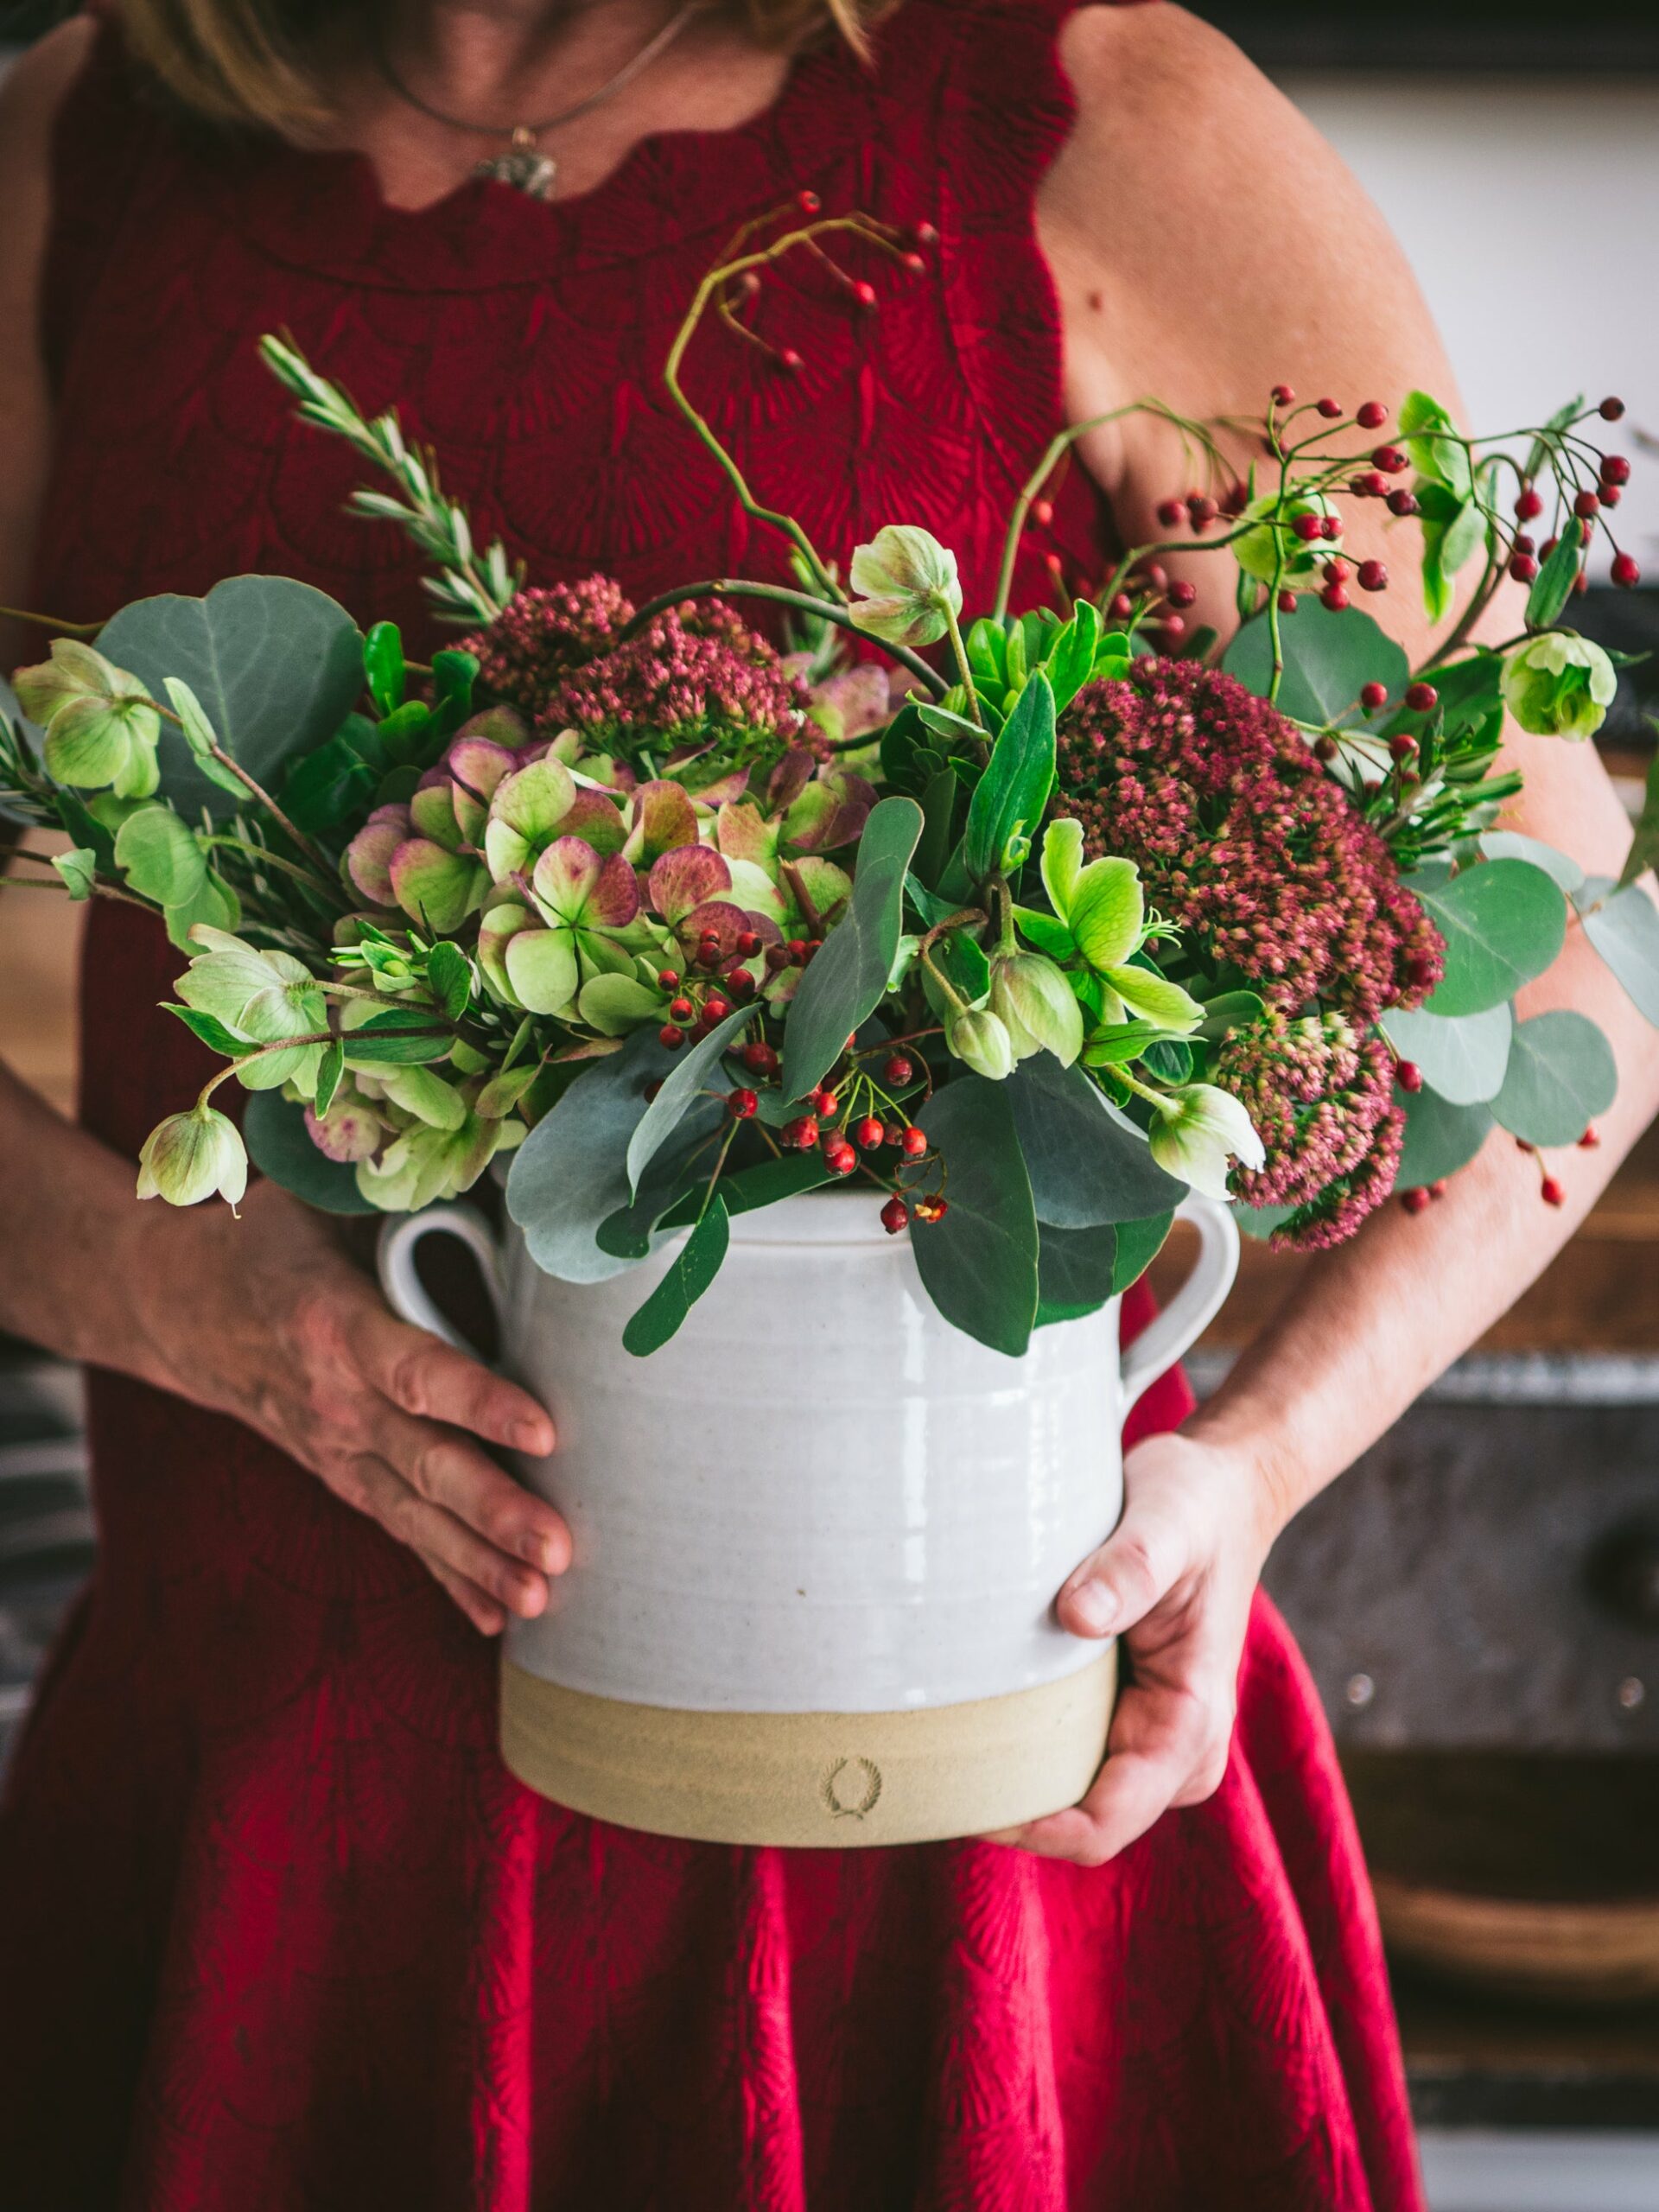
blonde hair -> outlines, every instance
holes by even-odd
[[[118,13],[130,48],[165,89],[194,115],[223,124],[250,125],[291,134],[313,130],[327,120],[329,105],[315,65],[322,38],[346,11],[339,0],[118,0]],[[862,57],[868,51],[867,29],[897,5],[897,0],[718,0],[724,11],[737,18],[762,45],[792,47],[819,30],[834,29]]]

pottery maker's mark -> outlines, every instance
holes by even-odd
[[[875,1808],[883,1787],[880,1769],[868,1758],[855,1756],[836,1760],[825,1772],[819,1791],[823,1803],[833,1817],[863,1819]]]

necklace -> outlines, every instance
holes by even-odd
[[[537,142],[543,134],[576,120],[620,92],[671,45],[693,16],[701,12],[705,0],[683,0],[683,4],[635,54],[595,90],[574,105],[539,121],[512,124],[482,123],[448,113],[416,94],[397,73],[385,49],[377,11],[367,11],[371,59],[393,95],[435,122],[470,135],[508,139],[506,150],[477,162],[472,175],[504,182],[543,202],[552,198],[557,171],[554,159],[541,150]]]

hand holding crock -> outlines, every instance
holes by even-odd
[[[239,1212],[205,1207],[183,1215],[149,1205],[132,1211],[137,1319],[149,1356],[132,1363],[180,1395],[245,1421],[408,1547],[481,1632],[499,1634],[511,1612],[531,1618],[546,1608],[549,1577],[569,1566],[571,1540],[558,1513],[498,1466],[485,1445],[543,1457],[554,1446],[551,1419],[526,1390],[388,1312],[378,1288],[338,1247],[327,1220],[269,1182],[250,1188]]]
[[[1067,1580],[1057,1604],[1063,1625],[1082,1637],[1120,1636],[1131,1665],[1126,1669],[1101,1774],[1081,1804],[995,1838],[1038,1853],[1095,1867],[1116,1855],[1170,1808],[1198,1803],[1215,1792],[1225,1771],[1235,1713],[1236,1679],[1253,1595],[1272,1537],[1260,1485],[1240,1459],[1186,1434],[1150,1437],[1125,1460],[1126,1506],[1116,1533]]]

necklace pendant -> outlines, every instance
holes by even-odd
[[[552,158],[538,150],[532,133],[522,126],[514,131],[511,146],[503,154],[480,162],[473,171],[475,176],[503,182],[536,200],[545,202],[552,199],[557,168]]]

